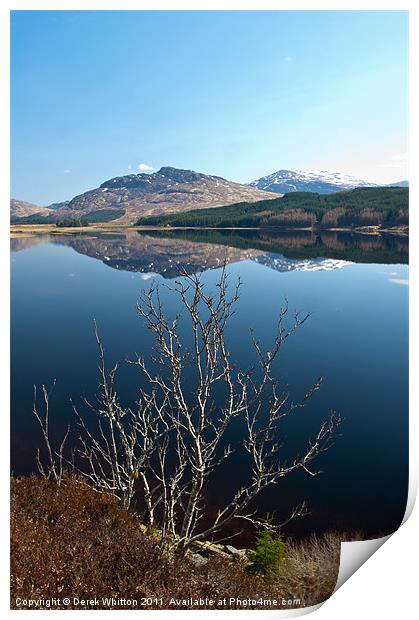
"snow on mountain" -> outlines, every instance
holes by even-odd
[[[251,182],[250,185],[259,189],[281,194],[298,191],[315,192],[324,194],[347,190],[357,187],[367,187],[376,186],[376,184],[355,178],[349,175],[338,172],[333,172],[317,170],[294,171],[288,170],[280,170],[271,174]]]

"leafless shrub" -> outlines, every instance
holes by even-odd
[[[126,408],[121,405],[114,383],[118,365],[107,371],[103,343],[94,327],[99,350],[100,392],[97,404],[91,405],[97,424],[93,428],[75,406],[80,431],[77,470],[95,489],[113,494],[129,508],[137,486],[146,507],[148,524],[159,531],[163,541],[185,552],[194,542],[212,538],[235,520],[239,519],[257,525],[262,524],[249,505],[265,489],[278,484],[287,476],[300,469],[313,477],[320,472],[312,466],[318,455],[328,450],[341,423],[340,417],[332,413],[320,427],[316,435],[294,460],[287,463],[281,458],[280,425],[284,419],[302,408],[323,383],[320,377],[298,403],[291,402],[289,393],[281,388],[274,374],[273,366],[285,342],[309,317],[295,313],[287,328],[288,303],[280,310],[273,346],[266,352],[253,334],[256,368],[244,372],[234,364],[224,336],[239,297],[240,281],[229,296],[226,269],[221,272],[216,294],[208,294],[200,276],[184,273],[171,290],[179,298],[192,334],[192,345],[190,350],[181,339],[180,315],[170,322],[163,310],[158,286],[154,285],[143,294],[137,310],[156,340],[153,358],[138,357],[131,362],[138,367],[147,384],[135,409]],[[213,472],[228,460],[235,449],[224,440],[235,420],[241,420],[244,433],[239,448],[244,449],[251,464],[251,475],[218,510],[210,523],[204,522],[206,489]],[[290,517],[306,514],[303,504],[294,509]],[[275,523],[269,526],[276,530],[284,524]],[[49,442],[47,428],[44,439]]]

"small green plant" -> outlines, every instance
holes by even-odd
[[[249,558],[250,562],[248,566],[248,571],[252,573],[258,573],[264,575],[265,577],[272,578],[283,572],[287,564],[287,558],[285,542],[283,541],[281,533],[273,534],[269,529],[265,529],[258,534],[255,548]]]

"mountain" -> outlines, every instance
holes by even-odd
[[[307,192],[314,192],[322,194],[332,193],[340,191],[352,189],[356,187],[372,187],[377,185],[337,172],[331,172],[315,170],[300,171],[280,170],[269,175],[253,181],[249,185],[265,191],[284,194],[285,193],[300,191]]]
[[[271,194],[250,186],[229,181],[219,177],[171,167],[162,167],[158,172],[151,174],[142,173],[116,177],[104,182],[97,188],[77,196],[54,212],[55,218],[85,218],[91,221],[114,221],[118,224],[133,224],[139,217],[169,213],[177,213],[193,209],[211,208],[242,201],[251,201],[274,198]]]
[[[51,213],[50,209],[31,203],[24,201],[11,198],[10,201],[10,216],[12,220],[19,218],[34,216],[44,217],[49,215]]]

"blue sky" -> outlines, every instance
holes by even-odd
[[[12,196],[44,205],[73,197],[112,177],[166,165],[197,170],[245,183],[281,168],[333,170],[384,183],[407,178],[407,119],[408,19],[407,12],[245,11],[150,11],[14,11],[11,20]]]

